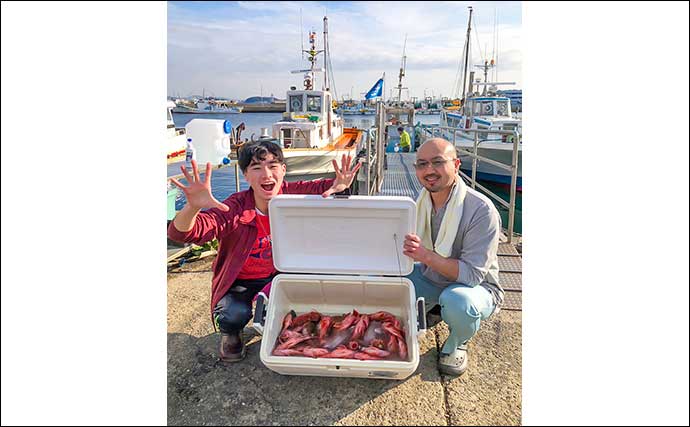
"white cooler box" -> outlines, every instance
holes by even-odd
[[[401,253],[405,235],[414,232],[416,225],[416,210],[414,201],[406,197],[381,196],[375,197],[357,196],[329,198],[325,199],[320,196],[280,195],[271,200],[269,208],[274,264],[281,273],[274,278],[267,304],[265,294],[260,294],[257,302],[253,327],[262,334],[260,359],[270,369],[281,374],[300,375],[405,379],[417,370],[420,359],[418,337],[427,330],[423,298],[416,299],[414,286],[409,279],[402,277],[412,272],[414,261]],[[408,353],[407,361],[339,359],[284,356],[272,355],[285,316],[291,309],[300,314],[315,310],[323,314],[338,315],[350,312],[354,309],[367,315],[383,309],[398,317],[404,327]]]

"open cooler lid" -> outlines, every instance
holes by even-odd
[[[304,273],[405,276],[413,271],[414,261],[402,253],[405,235],[416,231],[416,206],[414,201],[408,197],[386,196],[351,196],[347,198],[324,198],[319,195],[278,195],[269,202],[269,213],[274,264],[278,271],[289,273]]]

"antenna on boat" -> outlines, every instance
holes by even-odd
[[[493,59],[490,62],[486,60],[484,60],[484,64],[482,65],[475,65],[475,67],[482,69],[483,69],[484,75],[484,83],[485,83],[482,95],[486,95],[487,91],[487,88],[489,84],[488,77],[488,70],[490,69],[494,69],[495,65],[495,63]]]
[[[316,50],[316,31],[309,31],[309,40],[310,46],[309,50],[302,50],[302,52],[308,54],[308,59],[311,64],[310,69],[306,70],[296,70],[292,71],[293,74],[298,73],[305,73],[304,78],[304,86],[306,90],[313,90],[314,86],[314,72],[323,72],[326,70],[322,68],[315,68],[317,59],[316,56],[320,53],[324,52],[324,50]]]
[[[467,32],[466,40],[465,57],[464,65],[463,80],[462,99],[461,104],[464,105],[466,97],[466,92],[467,72],[469,51],[470,45],[470,41],[471,23],[473,10],[472,5],[468,7],[470,13],[469,16]]]
[[[402,89],[409,89],[402,86],[402,79],[405,75],[406,55],[405,56],[406,49],[406,45],[407,35],[406,33],[405,38],[403,52],[399,74],[399,82],[397,87],[398,91],[398,102],[401,102],[401,95]]]
[[[494,19],[493,48],[492,56],[491,57],[493,62],[496,58],[497,38],[497,10],[495,7],[494,14]],[[494,68],[493,73],[493,80],[497,80],[496,72],[496,68]]]
[[[327,70],[324,73],[324,90],[329,91],[328,76],[329,72],[328,67],[329,56],[328,47],[328,18],[324,15],[323,22],[324,28],[323,32],[324,38],[324,68]]]
[[[302,14],[302,10],[300,7],[300,36],[301,44],[302,60],[304,60],[304,52],[303,35],[303,31]]]

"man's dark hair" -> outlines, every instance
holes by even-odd
[[[252,161],[253,160],[260,162],[265,160],[267,154],[272,154],[276,160],[282,164],[284,163],[284,158],[282,148],[277,144],[269,140],[264,140],[262,141],[258,141],[246,143],[240,147],[238,155],[238,162],[241,170],[245,172]]]
[[[402,127],[403,126],[397,128],[398,131],[402,131],[405,129]]]

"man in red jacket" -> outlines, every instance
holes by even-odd
[[[239,150],[238,163],[251,189],[235,193],[221,203],[212,196],[210,183],[211,175],[211,164],[207,163],[205,178],[201,180],[196,162],[192,161],[193,176],[181,167],[189,185],[185,186],[175,179],[170,180],[185,193],[187,203],[170,224],[167,237],[175,241],[196,243],[200,245],[217,238],[219,243],[218,254],[213,265],[211,308],[214,327],[221,332],[220,359],[225,362],[237,362],[244,358],[246,351],[241,332],[252,316],[252,299],[278,274],[273,265],[271,235],[268,217],[268,202],[278,194],[320,194],[324,197],[348,189],[362,164],[351,165],[351,156],[342,156],[342,168],[333,160],[336,178],[312,181],[284,182],[286,167],[281,147],[272,142],[263,140],[245,145]]]

